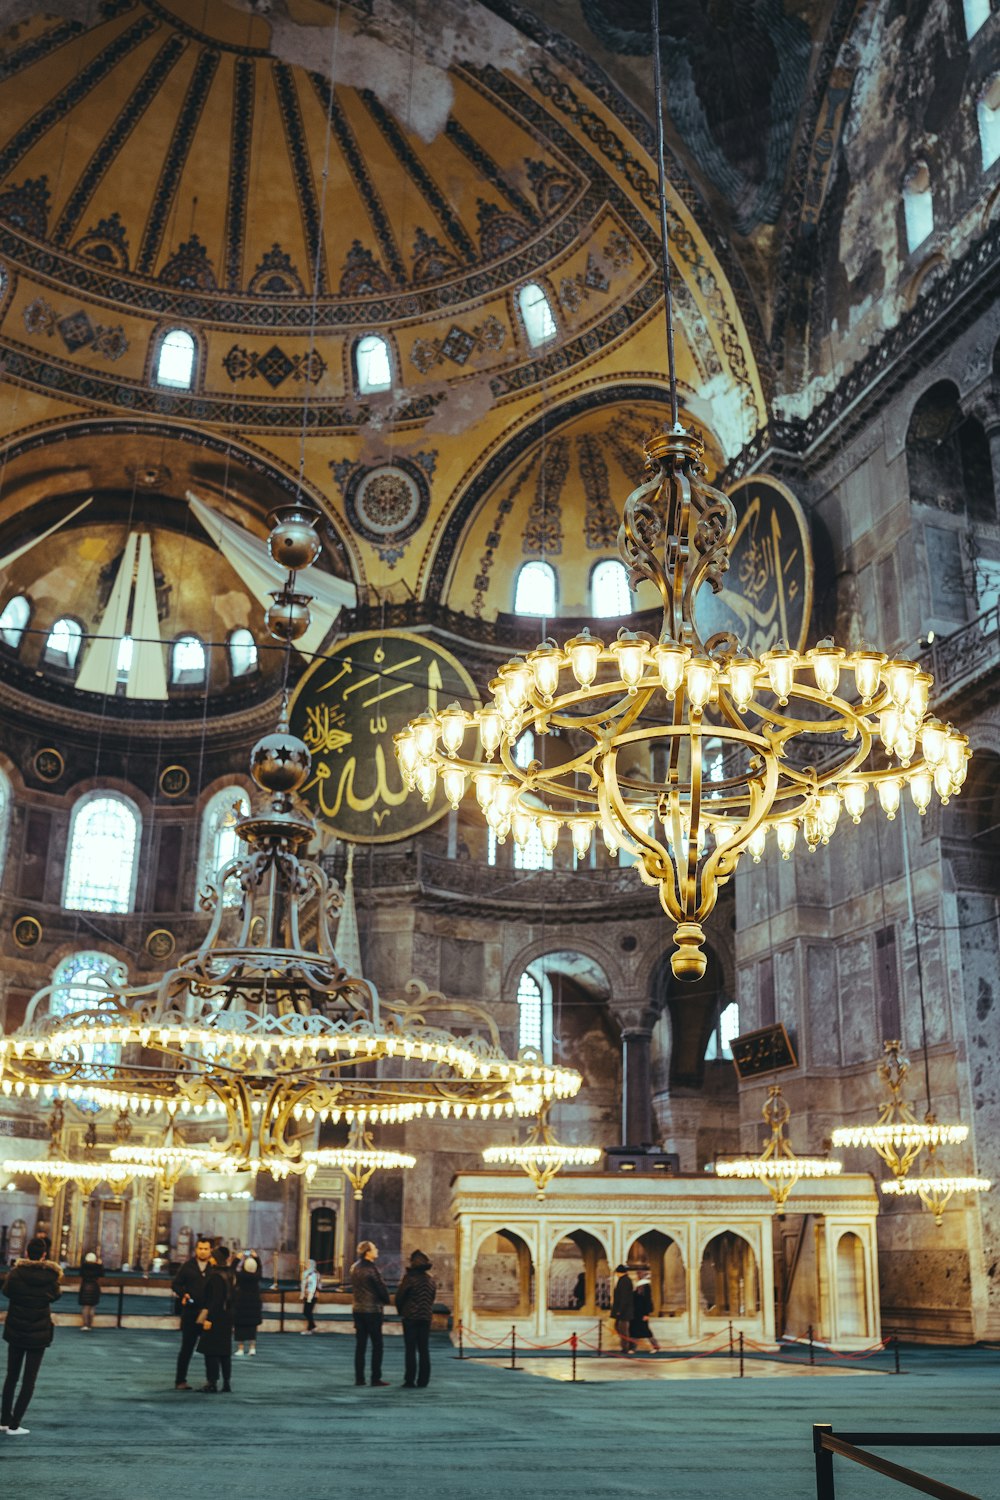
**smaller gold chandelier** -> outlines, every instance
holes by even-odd
[[[791,1112],[779,1085],[771,1085],[761,1114],[771,1130],[771,1136],[760,1156],[716,1161],[716,1176],[728,1178],[756,1179],[762,1182],[773,1198],[776,1211],[781,1212],[794,1186],[801,1179],[822,1179],[838,1175],[843,1168],[840,1161],[823,1158],[797,1157],[793,1151],[785,1132]]]
[[[933,1214],[936,1226],[942,1225],[944,1211],[953,1196],[975,1192],[985,1192],[991,1190],[992,1180],[979,1176],[949,1175],[941,1170],[936,1157],[936,1146],[931,1144],[928,1148],[928,1169],[926,1174],[919,1177],[896,1178],[879,1184],[882,1193],[893,1196],[919,1196],[926,1209]],[[934,1118],[930,1112],[926,1121],[933,1126]]]
[[[203,1150],[196,1146],[174,1145],[163,1145],[158,1147],[122,1146],[113,1148],[110,1154],[112,1161],[133,1169],[139,1167],[151,1169],[146,1175],[158,1174],[164,1187],[168,1189],[174,1187],[183,1175],[190,1173],[218,1171],[225,1170],[228,1159],[225,1153],[207,1147]]]
[[[383,1170],[412,1169],[416,1164],[416,1157],[407,1153],[376,1148],[371,1132],[358,1123],[353,1123],[346,1146],[339,1148],[326,1148],[303,1152],[302,1159],[305,1164],[307,1178],[311,1178],[319,1167],[333,1167],[343,1172],[352,1186],[355,1200],[361,1202],[364,1189],[376,1171]]]
[[[483,1150],[483,1159],[488,1164],[520,1166],[535,1184],[538,1200],[544,1199],[546,1186],[564,1166],[593,1166],[599,1162],[603,1153],[600,1147],[563,1144],[557,1141],[548,1121],[548,1104],[540,1109],[538,1118],[523,1143],[489,1147]]]
[[[884,1160],[897,1180],[904,1179],[921,1152],[927,1149],[932,1151],[941,1145],[963,1143],[968,1137],[968,1125],[940,1125],[929,1111],[923,1123],[918,1121],[902,1092],[910,1069],[910,1062],[902,1053],[900,1040],[891,1040],[884,1043],[885,1056],[878,1066],[878,1075],[889,1089],[889,1098],[879,1106],[877,1123],[836,1128],[831,1135],[834,1147],[870,1147]]]
[[[36,1179],[44,1197],[52,1201],[59,1189],[73,1182],[84,1196],[91,1195],[102,1181],[106,1181],[116,1195],[121,1194],[134,1178],[154,1178],[160,1175],[157,1168],[133,1163],[123,1164],[97,1158],[85,1152],[81,1158],[50,1157],[31,1159],[5,1159],[2,1163],[3,1170],[12,1175],[30,1175]]]

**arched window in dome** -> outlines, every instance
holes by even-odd
[[[250,806],[246,793],[239,787],[229,786],[214,794],[206,804],[202,817],[201,836],[195,897],[196,910],[200,909],[198,904],[201,892],[216,881],[218,874],[240,851],[240,840],[236,832],[236,821],[250,812]],[[223,905],[232,908],[240,906],[242,891],[237,881],[231,879],[226,881],[223,890]]]
[[[926,163],[922,161],[914,164],[905,177],[902,191],[907,248],[909,252],[915,251],[930,235],[934,226],[933,200],[929,170]]]
[[[23,595],[15,595],[8,601],[0,615],[0,637],[6,645],[15,651],[19,647],[30,617],[31,607],[28,598]]]
[[[556,336],[558,328],[550,303],[542,287],[535,283],[529,283],[519,289],[518,296],[518,305],[524,325],[528,340],[532,347],[537,347]]]
[[[591,573],[591,615],[600,618],[615,618],[631,613],[633,606],[627,571],[622,563],[615,559],[605,559],[597,564]]]
[[[552,1011],[551,990],[547,980],[543,985],[526,969],[519,978],[516,996],[518,1007],[518,1049],[532,1048],[541,1054],[544,1061],[550,1063],[552,1058]]]
[[[13,809],[13,797],[11,785],[9,779],[4,771],[0,768],[0,876],[2,876],[8,848],[11,821]]]
[[[252,634],[248,629],[241,627],[232,631],[228,639],[228,646],[231,674],[234,679],[248,675],[257,669],[258,661],[258,653],[256,643]]]
[[[205,683],[207,672],[207,658],[205,648],[201,640],[196,635],[188,634],[175,639],[171,653],[171,681],[174,685],[181,686]]]
[[[361,395],[389,390],[392,385],[392,363],[388,342],[380,335],[370,334],[362,337],[355,346],[355,370],[357,389]]]
[[[514,610],[517,614],[537,616],[550,616],[556,613],[556,571],[549,563],[539,560],[532,560],[522,565],[518,572],[515,587]]]
[[[991,0],[962,0],[966,34],[967,38],[971,40],[985,24],[989,20],[991,12]]]
[[[1000,158],[1000,74],[995,74],[980,93],[977,103],[978,126],[981,150],[982,167],[985,172]]]
[[[141,830],[139,809],[127,798],[117,793],[96,793],[83,797],[74,807],[69,828],[69,844],[62,905],[64,909],[106,912],[129,912],[133,905]]]
[[[121,984],[127,981],[127,971],[121,962],[98,950],[86,950],[69,955],[59,963],[53,973],[53,988],[50,1004],[52,1015],[63,1015],[99,1007],[107,992],[103,983]],[[100,1064],[115,1064],[120,1056],[120,1045],[113,1043],[94,1042],[80,1047],[86,1065],[78,1076],[84,1078],[97,1076]],[[95,1032],[99,1031],[100,1021],[93,1020]],[[109,1023],[116,1018],[109,1013]]]
[[[190,389],[193,384],[196,348],[194,338],[190,332],[181,328],[172,328],[163,335],[158,347],[156,359],[156,380],[159,385],[180,389]]]
[[[739,1004],[734,1001],[724,1007],[712,1032],[705,1053],[705,1061],[732,1060],[732,1043],[739,1034]]]
[[[116,667],[117,683],[126,683],[131,669],[134,651],[133,638],[129,635],[125,635],[120,640],[117,654]]]
[[[72,670],[76,665],[83,637],[82,626],[73,617],[60,617],[54,624],[47,638],[44,653],[44,660],[54,666]]]

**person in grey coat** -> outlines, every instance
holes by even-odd
[[[29,1431],[21,1425],[34,1391],[36,1379],[45,1351],[53,1341],[54,1329],[50,1306],[61,1294],[62,1268],[46,1258],[46,1240],[35,1238],[28,1243],[26,1260],[18,1260],[6,1276],[0,1289],[9,1302],[3,1337],[8,1345],[7,1371],[0,1404],[0,1430],[8,1436],[27,1436]],[[16,1387],[24,1369],[19,1394]]]
[[[429,1384],[431,1367],[429,1349],[429,1337],[437,1288],[435,1280],[430,1275],[431,1260],[417,1248],[411,1254],[406,1272],[399,1284],[395,1297],[395,1305],[402,1321],[405,1352],[404,1377],[403,1385],[408,1388],[425,1387]]]

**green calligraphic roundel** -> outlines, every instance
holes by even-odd
[[[808,643],[813,594],[813,561],[808,521],[797,499],[784,484],[766,475],[754,475],[737,482],[728,492],[736,510],[737,528],[730,549],[730,565],[721,592],[715,595],[707,584],[700,589],[696,603],[696,623],[703,642],[722,630],[731,633],[757,657],[783,640],[793,649],[803,650]]]
[[[319,821],[345,840],[362,843],[389,843],[409,836],[435,823],[449,809],[439,785],[428,805],[417,791],[406,792],[394,754],[393,736],[428,707],[438,710],[455,701],[470,712],[481,705],[471,677],[452,655],[422,636],[403,632],[368,632],[343,638],[326,656],[314,662],[294,692],[290,710],[291,727],[309,745],[313,768],[301,795]]]

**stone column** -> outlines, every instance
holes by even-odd
[[[651,1065],[651,1028],[643,1026],[631,1026],[623,1030],[622,1143],[631,1148],[654,1144]]]

